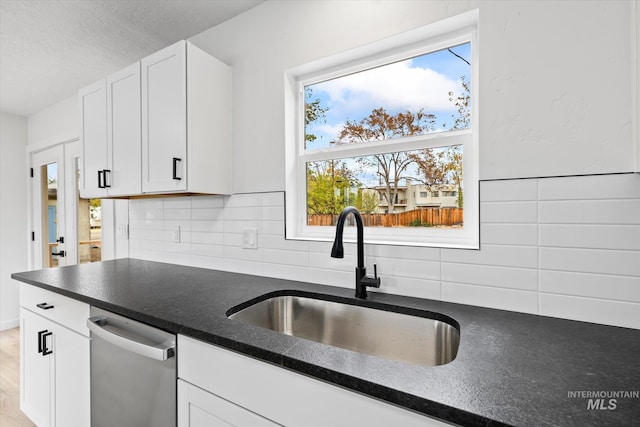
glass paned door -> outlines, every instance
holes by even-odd
[[[66,265],[65,222],[64,197],[63,146],[58,146],[33,154],[32,158],[33,176],[32,184],[33,206],[33,262],[35,268],[46,268]]]

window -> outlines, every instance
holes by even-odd
[[[332,240],[337,216],[348,205],[356,206],[361,213],[366,227],[366,242],[451,247],[478,247],[477,89],[477,10],[407,33],[289,71],[286,102],[287,134],[287,238]],[[458,199],[446,205],[419,205],[414,198],[416,188],[421,197],[437,196],[439,192]],[[428,210],[447,210],[436,215]]]
[[[420,192],[420,197],[423,198],[428,198],[429,196],[429,192],[425,191],[421,191],[423,192]]]

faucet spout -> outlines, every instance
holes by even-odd
[[[344,258],[343,237],[344,225],[349,214],[353,214],[356,222],[357,234],[357,254],[356,281],[355,285],[356,289],[356,297],[364,299],[367,297],[366,287],[380,287],[380,280],[377,276],[377,269],[375,269],[376,273],[374,277],[368,277],[366,274],[366,268],[364,264],[364,254],[363,223],[362,218],[358,210],[354,206],[349,206],[342,211],[338,218],[336,226],[336,234],[331,252],[331,257],[340,258]]]

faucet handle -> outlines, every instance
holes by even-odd
[[[381,281],[377,274],[377,264],[374,264],[374,278],[368,277],[366,282],[366,286],[377,288],[379,288],[381,283]]]

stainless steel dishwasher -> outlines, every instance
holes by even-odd
[[[87,325],[91,332],[91,427],[133,426],[176,427],[176,408],[176,336],[166,332],[98,308],[92,307]]]

